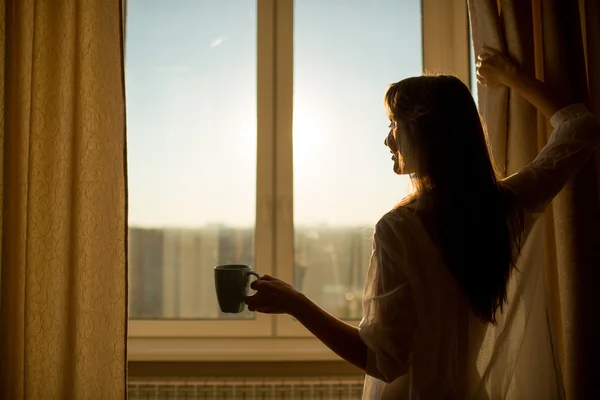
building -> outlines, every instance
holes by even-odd
[[[232,264],[254,265],[254,232],[252,228],[238,228],[215,225],[199,228],[180,228],[148,229],[131,227],[129,231],[130,303],[130,314],[132,319],[206,319],[253,318],[253,313],[247,312],[234,315],[220,313],[214,287],[213,269],[215,265]],[[295,229],[295,287],[336,316],[351,319],[361,318],[362,310],[362,294],[366,272],[371,254],[371,229],[336,227],[308,227]]]

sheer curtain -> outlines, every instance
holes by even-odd
[[[535,396],[546,391],[548,384],[565,385],[567,397],[574,399],[600,398],[597,361],[591,354],[600,354],[598,340],[600,329],[591,316],[597,314],[600,294],[596,287],[600,277],[600,195],[599,187],[600,157],[597,153],[564,189],[534,228],[521,261],[522,272],[513,281],[513,299],[499,328],[488,335],[489,357],[496,357],[497,367],[490,371],[489,385],[505,385],[509,391],[528,394],[530,398],[549,398]],[[600,111],[600,15],[600,6],[597,1],[521,0],[468,0],[475,54],[479,54],[484,45],[506,51],[531,73],[548,82],[574,101],[586,103],[597,116]],[[488,125],[495,158],[501,170],[508,176],[530,161],[545,143],[549,130],[548,122],[523,99],[506,89],[479,87],[480,109]],[[514,376],[505,376],[501,366],[514,365]],[[494,345],[509,336],[501,350]],[[514,310],[517,303],[524,311]],[[551,376],[563,376],[554,381]]]
[[[127,320],[125,118],[123,57],[122,6],[120,0],[0,0],[0,45],[3,56],[0,62],[0,187],[1,220],[0,399],[111,399],[126,398],[126,342]]]

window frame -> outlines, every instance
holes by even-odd
[[[294,0],[257,0],[257,171],[255,245],[255,264],[260,266],[258,273],[275,275],[288,282],[293,282],[294,272],[293,171],[293,153],[292,149]],[[131,361],[329,361],[340,359],[317,340],[300,324],[290,316],[257,314],[254,320],[130,320],[129,325],[128,356]],[[423,62],[424,71],[454,74],[470,87],[470,61],[467,5],[465,0],[421,0],[422,22]],[[347,321],[357,327],[359,321]]]

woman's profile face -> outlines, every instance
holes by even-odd
[[[384,142],[384,143],[389,149],[392,154],[393,166],[393,171],[397,174],[401,175],[404,174],[416,173],[414,163],[410,161],[412,159],[406,145],[406,140],[402,140],[406,135],[408,128],[405,123],[392,120],[390,123],[390,130]]]

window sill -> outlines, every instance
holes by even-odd
[[[128,343],[128,357],[129,361],[158,362],[170,361],[229,362],[238,362],[265,361],[269,362],[290,361],[341,361],[339,357],[317,340],[313,338],[186,338],[177,339],[169,338],[129,338]]]

